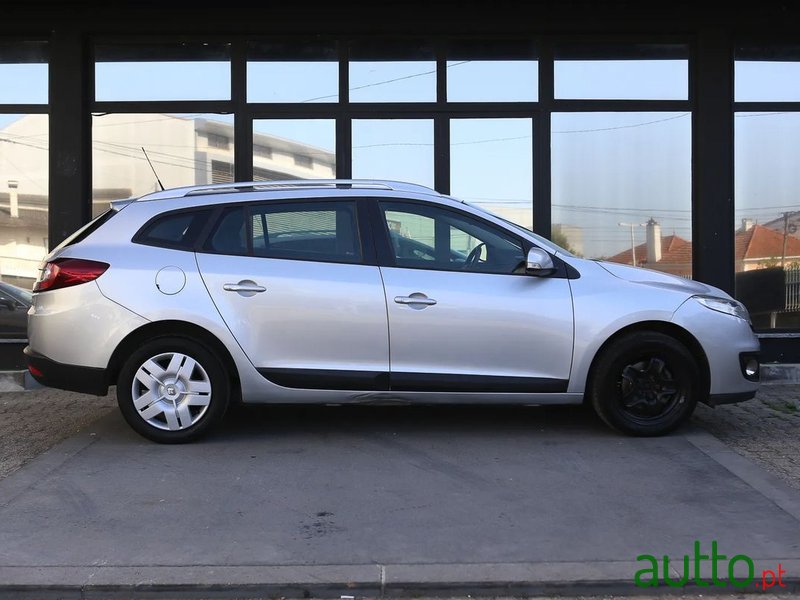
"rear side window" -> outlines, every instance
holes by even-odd
[[[361,261],[362,257],[357,225],[355,203],[351,201],[326,201],[283,204],[272,203],[253,207],[250,214],[252,237],[252,249],[255,256],[278,258],[352,263]]]
[[[164,215],[146,225],[135,238],[136,242],[145,244],[185,250],[192,250],[199,234],[206,222],[211,212],[210,210],[201,210],[199,211],[186,211]]]

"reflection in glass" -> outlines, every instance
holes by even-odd
[[[298,61],[276,62],[261,62],[249,61],[247,68],[247,99],[251,102],[298,102],[302,103],[323,102],[338,102],[338,81],[339,67],[337,62],[306,62]]]
[[[485,60],[456,60],[447,62],[447,101],[466,102],[536,101],[538,97],[538,62],[533,60],[509,60],[505,61]]]
[[[352,169],[354,178],[384,179],[404,181],[421,184],[430,187],[434,186],[434,173],[433,120],[397,119],[399,120],[352,120]]]
[[[95,96],[97,101],[196,100],[230,100],[230,63],[226,61],[156,61],[114,62],[96,62],[95,67],[96,89]]]
[[[739,102],[760,101],[800,101],[800,61],[746,61],[736,60],[735,65],[735,101]]]
[[[93,175],[92,214],[96,215],[106,210],[110,200],[146,194],[160,189],[153,173],[141,149],[145,148],[161,181],[166,188],[233,181],[234,148],[233,141],[233,117],[224,115],[128,114],[106,114],[92,117],[92,171]]]
[[[262,119],[253,121],[253,172],[255,181],[318,178],[336,178],[335,131],[335,120]]]
[[[11,115],[0,115],[0,280],[22,287],[30,289],[38,274],[38,265],[48,252],[48,116],[39,114]]]
[[[776,328],[800,329],[800,171],[796,168],[800,157],[800,113],[737,113],[735,120],[735,205],[736,225],[735,239],[736,295],[750,310],[754,325],[759,329]]]
[[[691,121],[689,113],[557,113],[552,115],[552,239],[579,255],[650,268],[690,278],[692,266],[691,233]]]
[[[684,100],[688,98],[688,60],[556,60],[555,65],[555,97],[562,99],[643,99]]]
[[[436,63],[432,61],[351,61],[349,66],[350,102],[432,102],[436,100]]]
[[[48,78],[47,47],[45,42],[0,42],[0,103],[15,104],[46,104],[48,100]]]
[[[531,229],[533,216],[532,167],[532,119],[453,119],[450,126],[451,160],[451,192],[453,196],[484,207],[509,220]]]

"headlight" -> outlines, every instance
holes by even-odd
[[[750,321],[749,313],[743,304],[735,300],[711,296],[694,296],[694,299],[707,308],[736,317],[743,319],[749,323]]]

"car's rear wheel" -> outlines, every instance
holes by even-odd
[[[229,379],[223,364],[212,352],[194,340],[180,337],[161,337],[146,343],[132,354],[120,370],[117,386],[117,399],[122,414],[132,428],[146,438],[161,443],[183,443],[199,438],[220,422],[227,408],[230,396]]]
[[[640,331],[623,335],[604,348],[593,369],[589,392],[592,405],[599,416],[613,428],[632,435],[645,436],[663,435],[677,428],[690,417],[702,392],[700,371],[697,362],[689,350],[675,338],[654,331]]]

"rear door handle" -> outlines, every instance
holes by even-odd
[[[397,296],[394,298],[394,302],[399,304],[428,306],[437,304],[437,300],[428,297],[421,293],[415,293],[408,296]]]
[[[236,292],[244,296],[249,296],[266,291],[265,287],[261,286],[250,280],[243,280],[237,283],[227,283],[222,286],[225,291]]]

